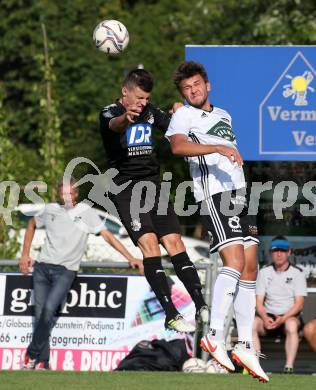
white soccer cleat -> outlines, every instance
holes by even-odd
[[[228,356],[225,344],[223,341],[214,340],[214,338],[213,338],[208,334],[201,338],[200,344],[201,348],[206,352],[207,352],[223,367],[229,371],[235,371],[235,369],[234,365]]]
[[[195,326],[191,324],[187,321],[185,319],[181,314],[177,314],[176,316],[170,319],[166,318],[165,323],[165,328],[167,329],[176,331],[182,333],[191,333],[195,332]]]
[[[269,382],[269,378],[262,369],[260,365],[259,358],[256,352],[252,349],[247,348],[241,344],[236,344],[232,352],[232,359],[238,364],[247,370],[253,377],[258,379],[262,382]]]

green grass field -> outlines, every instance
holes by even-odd
[[[90,390],[191,390],[199,389],[204,390],[219,390],[223,389],[234,390],[251,390],[262,389],[277,390],[281,389],[292,390],[309,390],[316,389],[316,376],[294,375],[289,376],[281,375],[273,375],[270,382],[266,384],[261,383],[249,376],[244,376],[240,374],[224,375],[200,374],[169,373],[163,372],[124,372],[104,373],[44,372],[2,371],[0,374],[0,390],[71,390],[75,389]]]

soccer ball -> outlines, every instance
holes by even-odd
[[[129,34],[125,26],[120,22],[116,20],[104,20],[95,27],[93,34],[93,38],[96,48],[106,53],[111,54],[118,54],[122,52],[127,46],[129,41]]]
[[[190,373],[204,373],[206,365],[204,361],[198,358],[190,358],[184,362],[182,369],[183,372]]]
[[[228,374],[228,370],[223,367],[213,359],[210,359],[206,364],[205,372],[211,374]]]

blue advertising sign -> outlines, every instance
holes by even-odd
[[[231,114],[233,122],[233,128],[237,138],[239,148],[245,160],[316,160],[316,46],[186,46],[186,60],[193,60],[202,63],[206,68],[211,84],[210,100],[214,105],[227,110]]]

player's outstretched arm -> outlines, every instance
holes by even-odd
[[[123,114],[117,117],[112,118],[109,123],[109,128],[115,132],[121,133],[130,125],[128,124],[135,123],[134,118],[140,115],[138,114],[140,113],[136,112],[133,108],[128,110]]]
[[[19,267],[20,271],[24,274],[28,273],[31,266],[32,266],[33,260],[30,256],[30,250],[34,235],[36,227],[36,223],[34,218],[31,218],[28,223],[24,238],[22,253],[19,263]]]
[[[176,134],[169,137],[170,142],[173,155],[191,157],[204,155],[214,153],[219,153],[227,157],[232,163],[236,163],[240,166],[244,165],[243,164],[243,160],[238,150],[234,148],[229,147],[222,145],[213,145],[197,144],[192,142],[188,140],[187,136],[182,134]]]
[[[102,230],[100,233],[106,242],[107,242],[115,249],[125,257],[129,263],[132,268],[136,268],[135,267],[139,269],[139,273],[143,275],[144,273],[143,261],[139,259],[133,257],[124,245],[118,240],[115,237],[110,231],[106,230]]]

